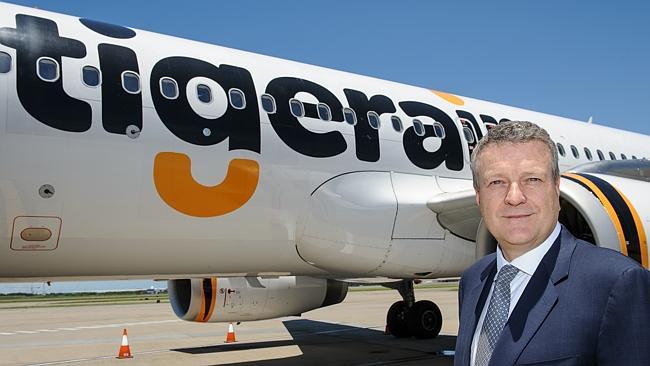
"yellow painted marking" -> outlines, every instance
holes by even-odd
[[[639,237],[639,241],[641,256],[642,266],[647,269],[650,269],[648,261],[648,254],[647,241],[645,231],[641,220],[637,212],[634,207],[625,195],[619,190],[614,187],[623,199],[627,205],[633,217],[634,221]]]
[[[176,210],[187,215],[197,217],[213,217],[223,215],[236,210],[244,205],[253,195],[257,187],[259,179],[259,165],[256,161],[248,159],[233,159],[229,164],[226,176],[222,182],[215,186],[205,186],[196,182],[191,175],[191,160],[187,155],[173,152],[161,152],[155,156],[153,177],[155,186],[162,200]]]
[[[607,198],[598,187],[589,180],[579,175],[571,173],[564,173],[563,175],[573,178],[580,181],[586,185],[591,188],[591,189],[598,198],[606,210],[610,217],[616,229],[620,244],[621,252],[622,253],[627,256],[627,248],[622,226],[618,217],[613,207],[610,202]]]
[[[440,97],[445,100],[451,103],[459,106],[463,106],[465,104],[463,100],[459,97],[455,95],[447,93],[434,90],[431,90],[432,92]]]

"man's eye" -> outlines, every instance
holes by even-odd
[[[488,185],[493,186],[497,186],[503,184],[503,181],[501,180],[494,180],[490,181]]]
[[[529,180],[527,181],[532,182],[541,182],[541,179],[536,177],[531,177],[527,179]]]

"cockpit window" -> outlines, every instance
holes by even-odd
[[[0,52],[0,73],[8,73],[11,69],[11,56],[8,54],[4,52]]]

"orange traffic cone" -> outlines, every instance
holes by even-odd
[[[124,328],[123,333],[121,345],[119,351],[118,358],[121,359],[127,358],[131,358],[134,356],[132,356],[128,342],[127,334],[127,330],[125,329]]]
[[[230,323],[228,329],[228,331],[226,339],[224,343],[231,343],[236,342],[234,330],[233,325],[234,324]]]

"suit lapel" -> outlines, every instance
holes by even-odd
[[[458,333],[463,338],[459,340],[458,344],[462,345],[461,349],[456,351],[457,357],[462,357],[461,365],[470,365],[470,360],[471,344],[480,315],[484,306],[496,272],[496,258],[487,264],[480,277],[480,282],[477,282],[475,286],[467,290],[467,294],[463,300],[461,312],[462,316],[461,323],[461,328]]]
[[[528,284],[512,313],[494,350],[490,365],[507,365],[514,364],[555,305],[558,300],[558,295],[555,285],[568,276],[569,265],[571,256],[575,247],[575,239],[563,228],[561,234],[543,258]]]

